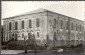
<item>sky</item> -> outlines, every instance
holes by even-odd
[[[25,13],[35,10],[43,8],[44,9],[46,9],[57,13],[65,15],[71,17],[81,20],[84,20],[85,16],[84,18],[85,10],[85,2],[83,1],[2,1],[1,4],[2,2],[1,7],[2,11],[1,12],[1,19],[10,17]]]

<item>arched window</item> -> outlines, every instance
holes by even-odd
[[[37,37],[39,37],[39,32],[37,32]]]
[[[28,33],[28,38],[29,40],[32,36],[32,34],[30,33]]]
[[[22,32],[22,38],[24,38],[24,34]]]
[[[12,38],[10,33],[9,36],[9,40]]]

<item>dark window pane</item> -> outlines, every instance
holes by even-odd
[[[66,28],[68,31],[69,24],[68,20],[66,23]]]
[[[22,29],[24,29],[24,21],[22,21]]]
[[[32,28],[32,22],[33,21],[29,20],[29,28]]]
[[[61,25],[61,30],[63,27],[63,21],[61,19],[60,23]]]
[[[54,19],[54,28],[56,28],[56,19]]]
[[[80,26],[80,32],[81,30],[81,24]]]
[[[11,34],[9,34],[9,39],[11,39]]]
[[[39,37],[39,32],[37,32],[37,37]]]
[[[40,21],[38,17],[36,20],[36,26],[39,27],[40,23]]]
[[[12,24],[10,22],[9,25],[9,30],[13,29],[11,28]]]
[[[54,32],[54,42],[56,39],[56,32]]]
[[[71,30],[73,30],[73,23],[71,23]]]
[[[28,38],[29,40],[32,36],[31,33],[28,33]]]
[[[15,22],[15,30],[19,29],[18,28],[18,24],[19,23]]]
[[[22,38],[24,38],[24,34],[22,34]]]
[[[76,32],[77,30],[77,23],[76,25]]]

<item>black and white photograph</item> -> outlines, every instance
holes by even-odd
[[[65,55],[72,54],[76,55],[85,54],[85,1],[1,1],[1,37],[1,54],[20,54],[37,55],[59,55],[57,54]]]

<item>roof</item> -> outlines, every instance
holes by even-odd
[[[22,16],[30,14],[37,13],[41,12],[48,11],[48,10],[40,8],[41,9],[39,9],[32,11],[19,15],[11,17],[7,17],[9,18],[12,18]],[[6,18],[5,18],[3,19],[8,19]]]
[[[19,15],[11,17],[5,18],[3,20],[5,19],[18,17],[27,15],[35,13],[44,12],[46,11],[58,14],[64,16],[74,19],[79,21],[83,21],[81,20],[79,20],[68,16],[57,13],[46,9],[41,8],[33,11],[32,11]]]

